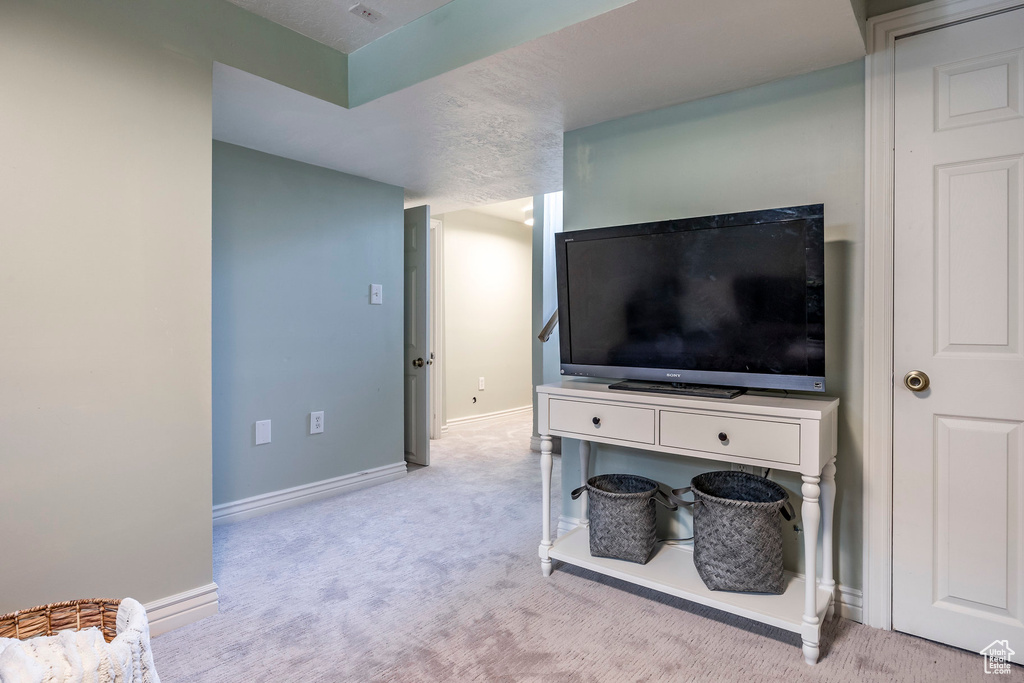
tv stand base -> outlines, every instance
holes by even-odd
[[[540,441],[542,536],[538,550],[543,576],[550,576],[556,560],[802,635],[803,660],[812,665],[819,659],[822,625],[834,615],[833,526],[839,399],[823,397],[775,397],[749,394],[734,401],[610,391],[606,383],[567,381],[537,387],[537,425]],[[592,557],[589,548],[589,505],[587,492],[579,500],[580,527],[553,539],[551,519],[552,437],[579,439],[580,483],[585,484],[592,473],[592,460],[604,458],[603,444],[631,449],[614,460],[626,472],[641,474],[622,464],[635,449],[700,460],[688,463],[691,467],[717,468],[715,461],[770,468],[800,475],[804,577],[788,574],[784,594],[742,593],[708,590],[695,567],[692,552],[681,546],[660,545],[645,566],[621,560]],[[607,473],[610,460],[593,469]],[[600,595],[594,594],[594,603],[599,610]],[[569,455],[563,451],[563,468]]]
[[[620,390],[712,398],[731,399],[741,395],[747,391],[743,388],[678,383],[641,381],[637,380],[627,380],[609,385],[609,389]]]

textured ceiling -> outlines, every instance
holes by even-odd
[[[407,206],[429,202],[435,214],[555,191],[562,188],[562,136],[564,131],[848,62],[864,56],[862,37],[848,0],[641,0],[350,110],[338,107],[229,67],[217,65],[214,75],[214,138],[404,187]]]
[[[476,72],[467,82],[456,79],[440,89],[431,86],[436,78],[349,111],[219,63],[214,68],[214,135],[216,139],[403,187],[407,206],[429,203],[434,214],[526,196],[551,188],[560,189],[562,173],[562,115],[560,103],[545,92],[526,87],[517,70]]]
[[[382,36],[413,21],[446,4],[452,0],[333,0],[229,0],[234,4],[342,52],[351,53]],[[378,23],[372,23],[348,11],[357,4],[361,4],[382,16]]]

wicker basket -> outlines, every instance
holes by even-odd
[[[23,640],[36,636],[49,636],[61,630],[80,630],[92,627],[99,627],[106,642],[110,642],[116,637],[116,618],[121,599],[85,599],[72,601],[53,603],[0,616],[0,638],[14,638]]]
[[[793,510],[785,490],[778,484],[765,478],[742,472],[722,471],[704,473],[693,478],[690,487],[673,491],[678,497],[691,490],[694,496],[693,509],[694,564],[704,583],[712,590],[782,594],[786,589],[782,553],[782,536],[779,519],[780,514],[788,520],[793,518]]]
[[[573,491],[571,497],[576,500],[584,491],[588,492],[590,526],[589,535],[591,556],[620,559],[645,565],[649,559],[656,544],[656,501],[674,511],[677,505],[660,489],[658,482],[642,477],[625,474],[608,474],[591,477],[586,485]]]

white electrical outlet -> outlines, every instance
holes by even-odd
[[[310,413],[310,434],[316,434],[323,433],[324,429],[324,411],[319,411]]]
[[[483,377],[479,377],[478,380],[478,390],[485,390],[485,378]]]
[[[382,305],[382,285],[378,284],[370,284],[370,305]]]
[[[271,420],[262,420],[255,423],[255,445],[261,445],[271,443]]]

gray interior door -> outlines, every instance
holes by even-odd
[[[418,465],[429,465],[429,413],[430,409],[429,368],[431,361],[429,342],[430,327],[429,322],[430,280],[429,274],[430,254],[429,243],[430,215],[429,206],[421,206],[405,210],[404,295],[404,330],[405,342],[404,365],[405,387],[405,460]]]

